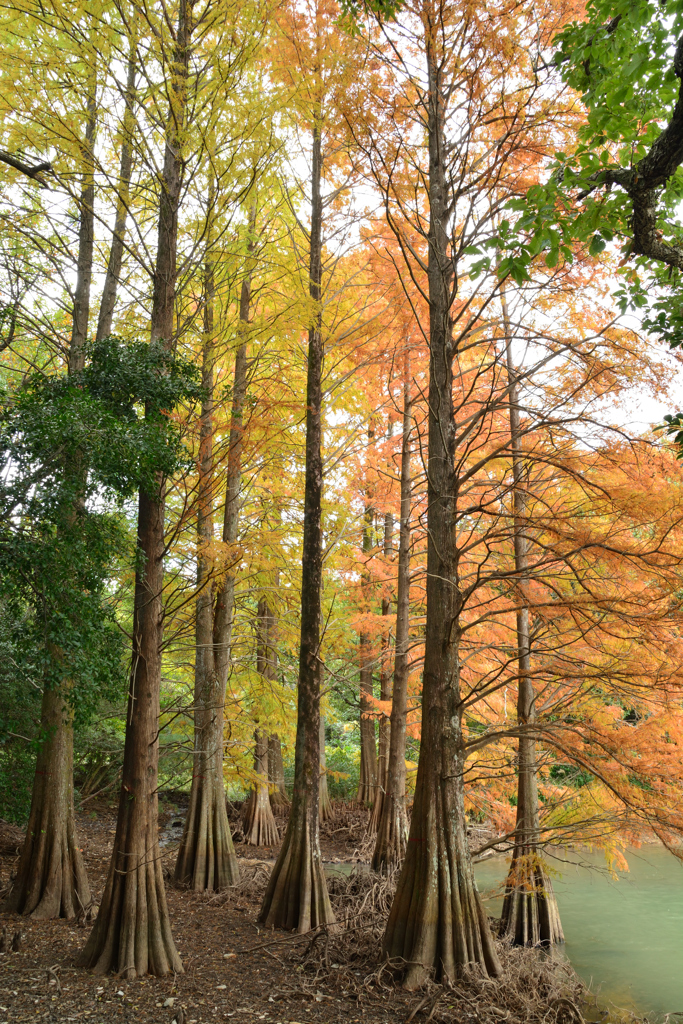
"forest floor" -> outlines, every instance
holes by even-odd
[[[565,960],[530,951],[501,948],[506,974],[500,982],[488,981],[475,972],[453,990],[434,985],[418,995],[398,988],[381,960],[380,942],[393,891],[392,881],[373,875],[367,866],[369,851],[365,837],[366,811],[342,805],[322,828],[321,846],[336,918],[347,925],[333,933],[316,933],[313,937],[266,931],[255,922],[275,849],[259,849],[235,843],[242,870],[240,884],[220,894],[199,894],[166,886],[173,932],[184,966],[183,975],[122,981],[114,976],[98,977],[74,965],[88,932],[75,921],[34,921],[0,913],[0,931],[7,925],[11,936],[19,927],[24,934],[20,951],[0,954],[0,1024],[79,1021],[87,1024],[170,1024],[179,1018],[187,1024],[209,1024],[230,1019],[240,1024],[390,1024],[411,1020],[484,1024],[581,1024],[582,986]],[[115,809],[93,805],[79,819],[79,832],[96,903],[101,895],[114,838]],[[182,807],[161,805],[160,828],[165,869],[171,871],[182,826]],[[22,832],[11,827],[0,828],[0,893],[8,886]]]

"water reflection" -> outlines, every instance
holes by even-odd
[[[582,853],[575,856],[587,867],[559,861],[552,862],[557,874],[553,878],[566,941],[566,951],[576,971],[595,991],[599,990],[601,1001],[636,1010],[640,1013],[683,1013],[683,865],[661,847],[646,846],[626,852],[630,870],[613,880],[606,874],[604,857],[599,854]],[[491,895],[500,890],[506,871],[506,860],[501,857],[493,857],[475,865],[478,886],[483,895],[488,894],[487,910],[494,917],[500,913],[501,896]]]

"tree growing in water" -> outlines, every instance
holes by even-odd
[[[473,454],[497,404],[486,387],[479,388],[487,359],[473,372],[477,317],[498,290],[495,278],[464,289],[462,259],[491,229],[497,200],[483,208],[514,156],[529,143],[525,131],[537,98],[537,86],[532,83],[510,100],[506,81],[512,50],[523,60],[530,7],[502,14],[495,24],[483,21],[474,9],[456,9],[432,0],[404,5],[399,24],[387,33],[387,46],[375,52],[396,82],[392,98],[374,120],[355,110],[358,142],[365,148],[384,196],[388,219],[428,319],[429,373],[428,408],[426,625],[420,754],[408,847],[384,939],[384,952],[407,963],[404,984],[412,989],[431,976],[453,980],[467,963],[476,963],[493,977],[501,971],[485,914],[475,886],[467,841],[464,793],[467,750],[463,719],[466,705],[479,697],[464,675],[463,638],[467,625],[468,603],[481,585],[478,579],[463,584],[463,562],[467,557],[468,516],[483,514],[471,481],[481,465]],[[414,181],[418,202],[411,204],[404,177],[408,163],[422,160],[398,128],[404,118],[418,118],[426,141],[419,181],[426,183],[426,196]],[[405,42],[405,53],[420,54],[424,70],[421,78],[394,39],[394,33]],[[504,34],[508,48],[504,59],[499,49]]]

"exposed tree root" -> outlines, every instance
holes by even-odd
[[[496,977],[501,971],[489,926],[475,883],[466,837],[462,774],[454,744],[443,742],[453,767],[449,778],[444,768],[444,751],[423,741],[407,853],[400,873],[383,943],[384,954],[391,959],[402,959],[407,963],[403,985],[409,990],[420,988],[429,978],[454,983],[469,964],[478,964],[489,976]]]
[[[113,970],[128,980],[148,973],[160,976],[171,972],[182,973],[183,967],[171,934],[156,828],[156,814],[129,815],[124,802],[120,808],[113,855],[98,917],[79,960],[80,966],[92,968],[96,974],[105,974]]]
[[[392,1000],[397,996],[396,979],[404,975],[406,964],[399,958],[381,960],[379,948],[395,889],[398,871],[383,879],[365,870],[347,875],[334,875],[329,881],[330,898],[339,924],[337,930],[318,929],[303,950],[300,944],[293,945],[288,955],[296,974],[297,982],[282,993],[282,997],[297,996],[319,1001],[328,994],[355,999],[360,1008],[365,1003]],[[457,983],[437,984],[430,978],[426,979],[416,1000],[397,1020],[454,1024],[467,1020],[482,1024],[584,1024],[582,1009],[587,992],[567,961],[558,955],[539,950],[517,947],[498,941],[496,948],[502,972],[499,980],[487,978],[478,964],[463,968]]]
[[[527,949],[500,947],[499,952],[504,973],[499,983],[484,978],[477,967],[466,970],[458,984],[436,985],[430,982],[406,1018],[406,1022],[415,1020],[423,1024],[431,1020],[444,1024],[462,1021],[463,1016],[476,1020],[478,1024],[585,1024],[581,1008],[586,1002],[586,991],[567,961]]]

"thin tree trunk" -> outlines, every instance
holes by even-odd
[[[246,843],[259,846],[274,846],[280,841],[269,797],[268,768],[268,735],[262,730],[258,728],[255,732],[255,746],[254,769],[256,780],[251,795],[246,803],[243,830]],[[257,671],[267,679],[274,679],[276,672],[275,652],[273,647],[274,617],[271,613],[266,599],[262,597],[258,602],[257,615]]]
[[[46,736],[38,754],[28,827],[17,869],[17,876],[10,894],[2,908],[4,913],[18,913],[42,919],[61,917],[71,919],[77,916],[88,917],[91,905],[90,890],[75,827],[73,784],[73,733],[71,712],[58,692],[47,688],[43,692],[41,726]]]
[[[134,111],[136,68],[136,52],[137,40],[133,35],[130,40],[126,87],[124,95],[125,105],[121,146],[119,178],[116,212],[111,246],[100,306],[96,338],[99,342],[111,334],[113,317],[121,271],[129,199],[133,157],[132,141],[135,124]]]
[[[497,976],[501,971],[486,916],[476,888],[467,842],[464,788],[465,753],[462,732],[459,649],[462,600],[459,587],[456,518],[458,483],[455,470],[453,391],[453,347],[450,288],[453,277],[448,251],[449,195],[444,164],[448,152],[444,129],[445,105],[441,56],[436,50],[440,26],[429,22],[429,13],[424,12],[427,53],[427,89],[430,215],[428,269],[430,350],[428,430],[428,513],[427,604],[420,755],[408,846],[384,938],[384,953],[408,963],[403,985],[412,989],[432,977],[454,982],[464,965],[477,962],[486,973]]]
[[[381,819],[387,784],[389,747],[390,743],[390,717],[382,710],[378,722],[379,735],[378,740],[377,780],[373,805],[368,824],[368,834],[376,834]],[[382,630],[382,647],[380,667],[380,700],[386,704],[392,699],[391,675],[389,669],[390,633],[388,624],[392,601],[384,595],[382,601],[382,616],[385,623]],[[387,562],[392,553],[394,517],[389,511],[385,514],[384,527],[384,555]]]
[[[360,804],[371,807],[375,798],[377,781],[377,760],[375,736],[375,725],[373,697],[373,669],[370,636],[362,630],[359,637],[360,672],[360,769],[357,799]],[[362,547],[364,555],[368,558],[372,547],[372,527],[374,516],[374,509],[369,504],[365,510]],[[363,591],[369,592],[367,568],[363,573]]]
[[[274,814],[284,814],[289,811],[290,803],[286,790],[281,741],[277,734],[270,734],[268,741],[268,763],[269,795],[270,801]],[[272,672],[272,679],[276,678],[278,665],[277,642],[277,619],[274,610],[268,606],[268,621],[269,667]],[[276,589],[279,585],[279,571],[276,570],[274,580]]]
[[[320,125],[316,119],[313,130],[312,201],[310,241],[310,294],[315,311],[309,330],[306,409],[306,449],[299,669],[294,791],[288,825],[278,860],[271,874],[259,917],[265,925],[303,932],[334,920],[323,871],[319,842],[320,704],[320,667],[322,556],[321,506],[323,477],[322,456],[322,372],[323,350],[321,306],[322,260],[322,202],[321,193],[322,159]]]
[[[235,358],[225,504],[222,538],[229,551],[235,544],[238,537],[239,525],[244,416],[248,378],[248,336],[251,300],[251,256],[255,247],[254,235],[256,210],[253,206],[249,217],[248,268],[241,286],[240,299],[238,344]],[[213,638],[216,669],[224,697],[228,678],[234,609],[234,598],[236,577],[233,567],[229,566],[217,591],[214,614]]]
[[[195,719],[193,773],[189,804],[173,878],[180,885],[189,885],[194,891],[219,890],[235,883],[240,875],[226,811],[223,778],[223,736],[224,694],[217,678],[213,640],[213,602],[211,593],[213,528],[213,498],[214,486],[213,463],[214,311],[215,292],[213,262],[209,254],[205,271],[204,334],[202,380],[207,396],[203,401],[200,428],[197,533],[198,538],[194,715]],[[210,184],[208,198],[209,218],[214,201],[213,188]],[[211,231],[209,227],[209,248],[211,244]]]
[[[271,803],[274,813],[282,814],[289,810],[290,803],[286,790],[281,741],[277,734],[272,734],[269,738],[269,758],[268,762],[269,770],[270,796]]]
[[[157,791],[163,609],[165,480],[158,476],[155,488],[140,491],[138,510],[138,553],[134,600],[133,645],[121,791],[113,853],[98,917],[81,957],[81,963],[104,975],[113,969],[127,979],[148,973],[159,976],[184,970],[171,933],[158,841],[158,802]],[[176,261],[179,207],[183,167],[181,135],[185,116],[192,12],[192,0],[181,0],[172,66],[174,100],[169,115],[163,170],[159,184],[158,242],[153,284],[150,342],[174,348],[174,310],[177,274]]]
[[[382,813],[378,823],[372,866],[374,871],[387,871],[400,863],[405,855],[408,828],[406,805],[406,767],[405,762],[406,742],[409,632],[411,515],[412,481],[411,476],[411,408],[409,366],[409,352],[407,347],[404,358],[403,424],[400,485],[401,507],[398,565],[395,657],[386,790],[382,804]]]
[[[530,665],[530,616],[525,594],[528,584],[528,542],[525,533],[526,496],[516,373],[512,358],[510,325],[505,288],[501,285],[501,300],[505,333],[506,365],[508,384],[513,483],[513,532],[515,563],[520,602],[516,614],[518,657],[518,687],[517,720],[520,731],[518,757],[518,793],[515,841],[500,922],[500,934],[514,944],[526,946],[549,945],[564,941],[557,902],[549,875],[539,851],[540,837],[536,755],[536,743],[533,733],[535,718],[535,698]]]
[[[94,208],[95,190],[94,167],[94,145],[97,119],[96,102],[96,84],[93,80],[88,98],[88,117],[84,143],[81,150],[84,167],[83,181],[79,203],[79,242],[77,266],[77,277],[74,295],[73,315],[68,364],[69,373],[82,371],[85,361],[85,345],[87,337],[90,309],[90,296],[92,279],[94,244]]]
[[[323,822],[332,817],[333,811],[328,789],[326,766],[325,741],[325,720],[321,714],[320,721],[320,770],[319,793],[320,821]]]
[[[14,885],[3,909],[43,918],[64,916],[70,919],[80,913],[89,916],[91,901],[90,890],[76,832],[73,787],[73,735],[72,712],[60,692],[46,688],[43,693],[41,725],[45,737],[37,759],[27,833]],[[88,97],[88,118],[82,148],[83,173],[79,203],[79,239],[72,325],[67,365],[69,375],[82,371],[84,366],[89,316],[94,244],[94,144],[97,124],[96,83],[93,74]],[[84,474],[85,466],[75,471]]]

